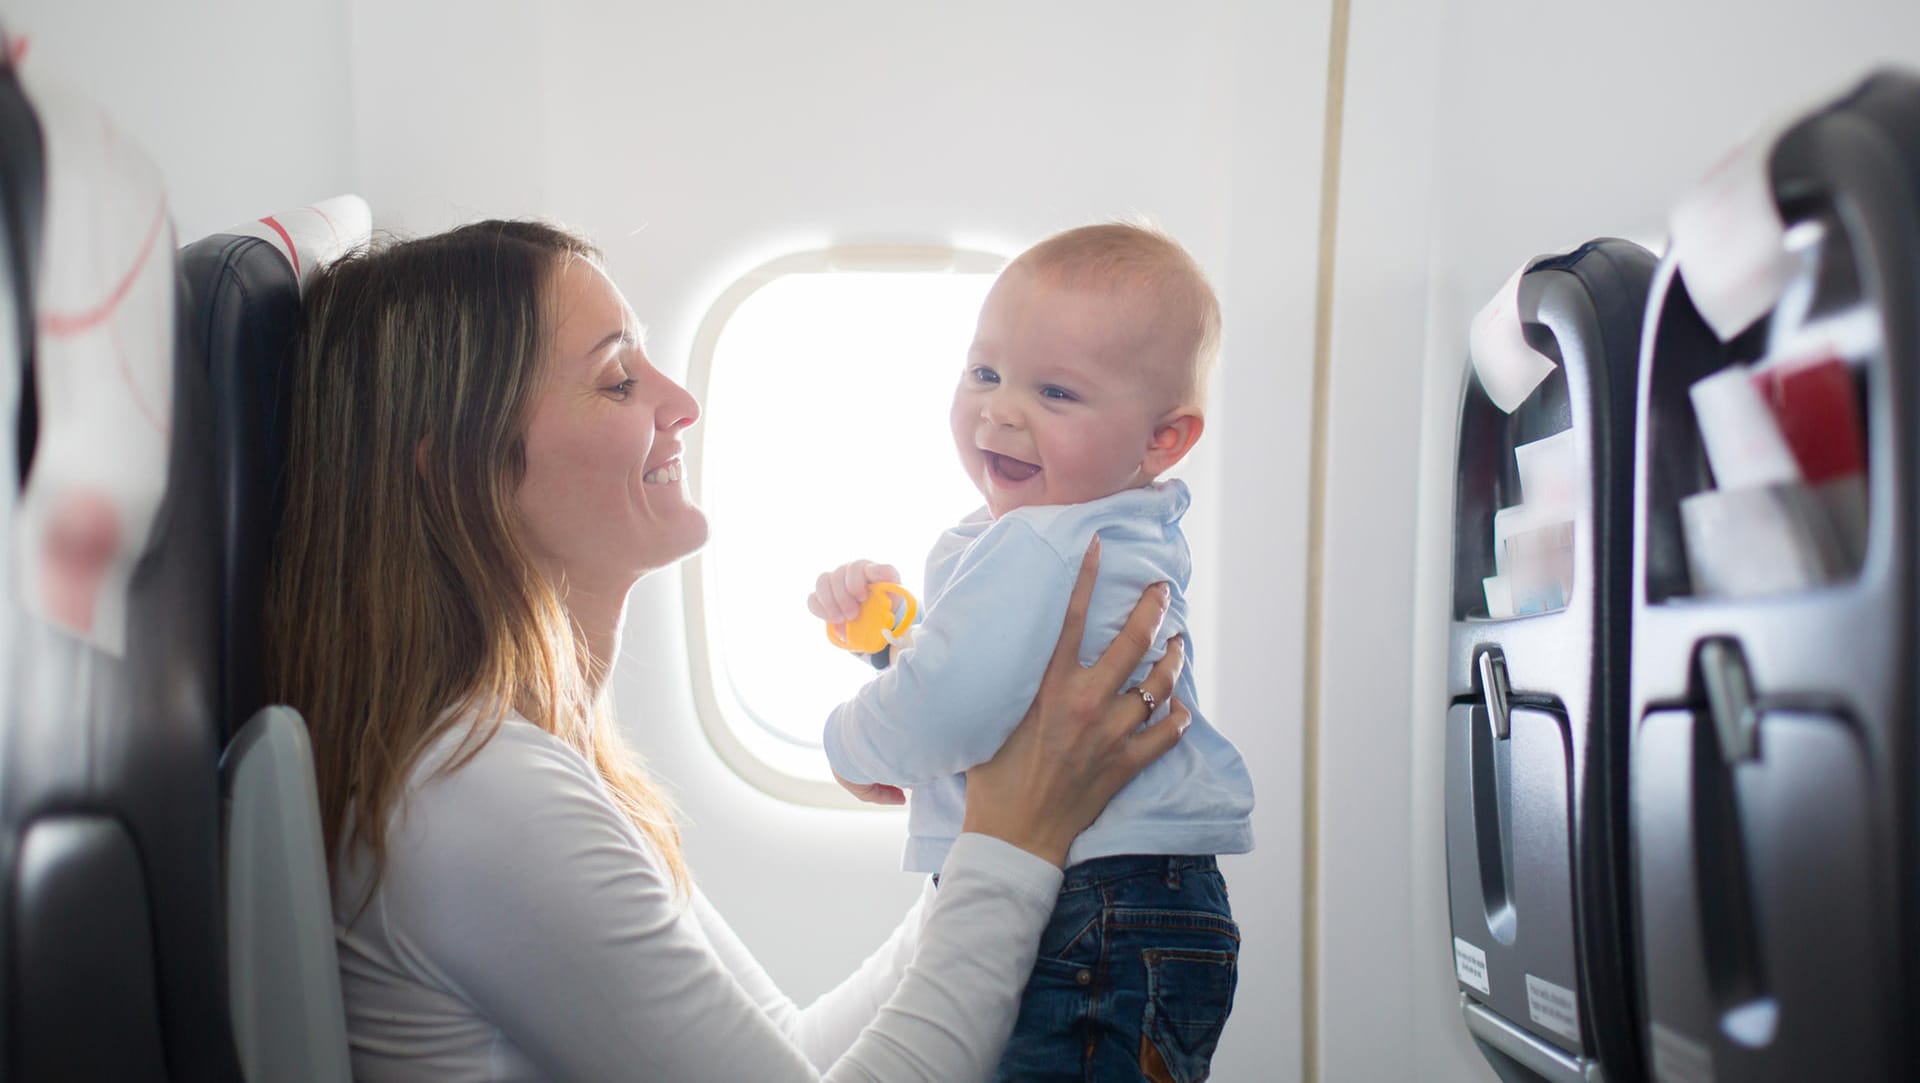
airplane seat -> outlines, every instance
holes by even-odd
[[[218,522],[212,485],[209,392],[203,369],[182,363],[169,215],[157,169],[97,108],[28,61],[0,63],[0,252],[25,348],[0,401],[21,403],[5,442],[19,449],[19,499],[7,501],[6,592],[0,599],[0,923],[0,1072],[6,1078],[236,1081],[241,1077],[228,1028],[220,887],[217,673]]]
[[[31,391],[25,386],[33,347],[31,257],[37,250],[40,213],[39,138],[37,125],[9,66],[0,61],[0,147],[11,148],[13,153],[0,153],[0,425],[18,421],[18,436],[10,436],[0,426],[0,610],[12,611],[9,547],[12,535],[12,512],[21,475],[20,447],[31,447]],[[4,973],[8,952],[4,930],[9,924],[11,892],[0,892],[0,973]],[[0,867],[11,867],[16,846],[11,831],[0,831]],[[10,659],[7,644],[11,621],[0,619],[0,663]],[[0,1067],[9,1060],[6,1028],[0,1025]],[[0,692],[8,686],[4,671],[0,670]],[[0,996],[9,988],[0,976]],[[0,55],[11,52],[0,46]]]
[[[191,320],[215,400],[215,461],[223,528],[221,614],[223,716],[230,724],[249,718],[228,746],[220,767],[225,810],[228,975],[235,1044],[247,1080],[347,1081],[351,1078],[311,743],[299,714],[286,706],[263,706],[261,652],[264,590],[282,507],[292,343],[300,319],[300,287],[315,270],[370,238],[370,214],[364,201],[348,196],[276,215],[192,243],[181,250],[182,277],[193,300]]]

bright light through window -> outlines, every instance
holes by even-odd
[[[827,711],[875,676],[864,660],[833,647],[804,604],[819,573],[859,557],[895,564],[908,588],[923,597],[923,557],[939,533],[982,502],[958,465],[947,422],[950,401],[991,275],[977,259],[968,270],[832,270],[824,255],[813,269],[772,276],[725,315],[707,362],[695,490],[712,523],[712,541],[702,557],[689,627],[707,686],[701,707],[727,730],[714,735],[723,752],[743,750],[781,776],[818,782],[831,779],[819,744]]]

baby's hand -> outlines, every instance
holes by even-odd
[[[840,776],[835,772],[834,777],[851,795],[864,802],[885,805],[901,805],[906,803],[906,796],[904,790],[898,787],[877,783],[859,784],[853,783]]]
[[[857,617],[868,596],[870,584],[880,582],[900,582],[899,572],[890,565],[873,563],[867,560],[856,560],[821,575],[807,603],[810,612],[817,618],[831,623],[842,624]]]

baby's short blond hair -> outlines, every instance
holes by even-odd
[[[1217,296],[1199,265],[1179,243],[1151,224],[1116,221],[1069,229],[1051,236],[1018,255],[1009,265],[1006,272],[1021,270],[1070,288],[1130,293],[1148,303],[1156,330],[1170,333],[1178,344],[1176,355],[1166,362],[1181,369],[1174,382],[1181,406],[1202,408],[1219,349],[1221,318]]]

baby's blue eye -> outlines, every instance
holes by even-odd
[[[993,370],[985,366],[974,366],[969,371],[970,377],[979,382],[986,383],[997,383],[999,379],[998,374]]]
[[[1041,389],[1041,393],[1044,398],[1056,401],[1073,401],[1075,397],[1070,391],[1056,386],[1049,385]]]

